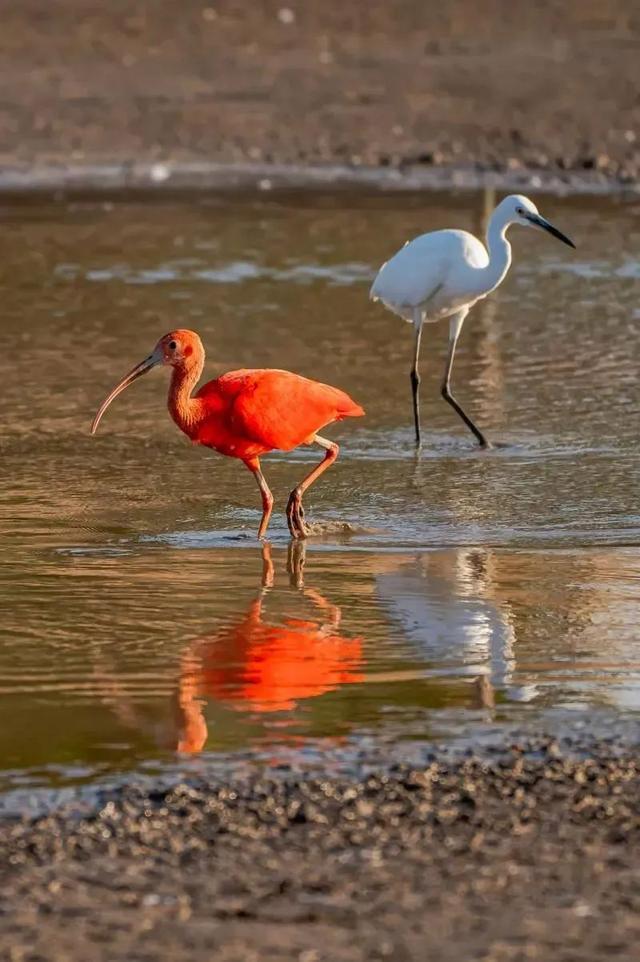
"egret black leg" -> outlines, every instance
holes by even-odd
[[[457,343],[467,311],[459,312],[451,318],[450,326],[449,347],[445,374],[441,390],[442,397],[449,403],[475,436],[482,448],[486,448],[490,446],[486,438],[452,395],[450,388],[451,374]]]
[[[415,431],[417,448],[421,447],[421,436],[419,402],[419,388],[421,380],[419,372],[419,357],[421,337],[423,322],[422,312],[418,310],[414,312],[414,328],[415,334],[413,363],[410,375],[412,391]]]

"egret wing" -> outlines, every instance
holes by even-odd
[[[392,309],[424,307],[427,311],[430,300],[441,291],[451,289],[455,291],[456,285],[465,283],[467,270],[485,266],[488,260],[486,251],[482,244],[472,235],[464,231],[442,230],[421,235],[405,245],[381,268],[369,293],[372,299],[378,299]]]
[[[422,235],[407,244],[382,266],[372,286],[370,294],[372,299],[378,299],[386,304],[396,306],[417,307],[428,301],[434,291],[441,285],[446,272],[446,262],[440,236],[443,232],[436,232]]]

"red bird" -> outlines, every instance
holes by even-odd
[[[287,519],[292,538],[305,538],[310,532],[303,518],[302,495],[337,458],[339,451],[337,444],[320,436],[317,432],[331,422],[364,415],[364,410],[345,393],[332,387],[283,370],[272,369],[232,371],[208,382],[192,395],[203,369],[205,354],[199,335],[191,330],[175,330],[161,338],[152,353],[120,381],[100,406],[90,430],[94,434],[105,411],[114,398],[136,379],[157,365],[167,365],[173,368],[168,400],[169,413],[177,425],[193,441],[213,449],[224,455],[240,459],[255,476],[261,492],[263,512],[257,538],[264,538],[273,507],[273,497],[261,470],[259,457],[275,449],[289,451],[301,445],[315,443],[326,450],[324,458],[291,492],[287,507]]]

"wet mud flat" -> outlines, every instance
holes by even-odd
[[[403,170],[408,166],[429,174],[440,171],[499,171],[512,177],[525,170],[542,181],[549,172],[565,180],[631,184],[638,179],[640,110],[636,96],[639,29],[633,5],[625,1],[515,4],[502,0],[488,4],[459,0],[444,6],[404,0],[392,5],[358,0],[307,4],[270,0],[250,8],[240,0],[209,4],[200,0],[143,0],[134,6],[124,2],[22,0],[20,4],[4,4],[0,52],[3,92],[0,108],[0,162],[4,187],[54,184],[53,167],[76,170],[74,185],[121,186],[128,165],[159,161],[146,178],[166,186],[172,170],[182,168],[184,184],[228,183],[230,166],[253,165],[244,178],[263,179],[269,166],[286,165],[300,169],[340,164],[351,169]]]
[[[200,776],[165,789],[130,786],[104,796],[90,811],[64,810],[33,820],[4,820],[0,826],[0,958],[10,960],[173,959],[186,950],[193,959],[243,960],[425,960],[590,960],[639,958],[640,921],[636,850],[640,831],[640,768],[634,748],[611,741],[560,743],[552,737],[526,737],[497,750],[434,758],[422,766],[373,767],[356,778],[265,773],[225,783]]]

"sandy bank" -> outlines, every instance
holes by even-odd
[[[186,952],[192,960],[294,960],[344,962],[371,960],[517,960],[637,958],[640,924],[636,850],[640,829],[640,773],[635,752],[605,742],[567,751],[551,739],[529,739],[501,753],[439,760],[417,768],[402,766],[352,779],[263,775],[225,784],[203,778],[168,790],[130,787],[107,796],[91,811],[0,824],[2,958],[14,960],[170,960]]]
[[[0,50],[0,186],[63,170],[68,181],[83,171],[90,182],[101,169],[107,183],[114,170],[136,171],[135,165],[163,164],[198,173],[206,187],[216,165],[256,165],[263,180],[265,168],[303,167],[388,171],[390,184],[399,183],[397,173],[409,168],[418,185],[471,179],[498,173],[517,186],[531,176],[545,182],[632,185],[640,171],[640,102],[636,93],[640,25],[628,1],[515,4],[506,0],[460,0],[444,5],[402,0],[394,5],[356,0],[307,5],[270,0],[248,7],[238,0],[218,4],[192,0],[143,0],[134,7],[124,2],[24,0],[4,7]]]

